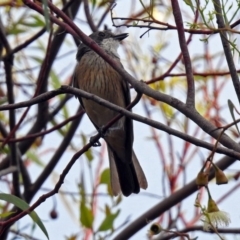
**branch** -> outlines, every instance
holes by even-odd
[[[55,21],[54,17],[51,17],[51,20],[63,27],[67,27],[65,26],[68,25],[68,30],[70,27],[72,32],[77,33],[82,42],[88,46],[99,55],[107,62],[127,81],[135,88],[137,92],[141,92],[146,95],[155,99],[156,100],[164,102],[170,105],[175,108],[181,112],[186,116],[192,120],[198,125],[206,132],[212,136],[213,138],[217,139],[221,131],[215,131],[215,126],[202,117],[196,110],[188,107],[183,103],[177,99],[175,99],[170,96],[150,88],[145,84],[138,81],[134,78],[128,73],[113,59],[95,42],[87,36],[62,12],[50,2],[48,2],[49,8],[64,20],[62,21]],[[230,139],[226,134],[221,138],[220,142],[225,146],[236,151],[239,151],[239,145],[235,142]],[[34,5],[30,0],[24,0],[25,4],[31,7]]]
[[[154,219],[182,201],[192,194],[198,190],[195,180],[195,179],[183,187],[179,190],[173,193],[162,201],[143,214],[137,219],[119,233],[114,239],[115,240],[129,239],[138,231],[147,225],[149,221]],[[227,157],[223,157],[216,165],[221,169],[223,170],[227,168],[235,162],[235,159]],[[214,177],[214,171],[211,171],[209,175],[209,180],[213,179]]]
[[[164,31],[171,30],[176,30],[177,28],[177,26],[171,25],[171,24],[159,21],[155,20],[157,19],[151,20],[135,18],[116,17],[112,17],[113,26],[117,28],[121,27],[134,28],[147,28],[151,30],[160,30]],[[187,33],[193,34],[210,35],[216,34],[222,31],[228,31],[232,33],[236,33],[239,34],[239,31],[234,30],[232,29],[240,24],[240,20],[239,20],[229,26],[231,28],[230,29],[226,27],[224,28],[213,29],[209,30],[208,28],[198,29],[191,29],[193,28],[188,29],[184,28],[183,31]],[[130,24],[122,23],[124,24],[116,25],[114,22],[114,20],[127,20],[128,22],[132,21],[136,22],[140,22],[149,23],[148,25]],[[166,27],[154,27],[151,25],[149,24],[157,24],[165,26]]]
[[[114,5],[115,1],[112,1],[108,3],[108,7],[107,8],[100,19],[97,25],[98,30],[106,17],[108,13],[112,7]]]
[[[96,32],[98,29],[95,25],[93,21],[93,19],[90,13],[89,8],[89,2],[88,0],[84,0],[84,9],[87,21],[90,27],[93,32]]]
[[[0,226],[4,227],[7,226],[20,219],[31,212],[32,211],[48,198],[56,194],[59,190],[61,186],[64,182],[64,180],[66,176],[78,158],[84,153],[91,147],[95,145],[93,144],[98,141],[101,136],[101,135],[100,131],[97,135],[92,138],[90,142],[83,147],[80,151],[75,154],[65,168],[60,176],[60,177],[53,190],[41,196],[31,207],[15,216],[14,216],[9,219],[5,221],[0,222]],[[37,179],[36,183],[33,185],[33,189],[39,189],[43,182],[42,181],[39,185],[39,178],[44,175],[44,180],[46,179],[46,175],[48,176],[52,171],[49,164],[48,164],[41,176]],[[120,113],[104,126],[102,129],[103,132],[106,132],[108,128],[109,128],[124,115]],[[132,107],[138,103],[141,98],[141,93],[138,93],[138,94],[134,101],[130,103],[127,107],[127,109],[131,109]],[[31,194],[27,193],[28,198],[31,197]],[[47,174],[43,174],[44,173],[46,172],[47,170]],[[31,191],[31,192],[33,196],[33,191]]]
[[[191,61],[185,37],[183,22],[180,8],[177,0],[171,0],[172,3],[173,13],[175,19],[175,23],[176,23],[179,41],[180,46],[183,57],[185,69],[186,70],[187,84],[188,85],[187,90],[187,96],[186,105],[191,108],[195,108],[195,87],[193,74]]]
[[[211,230],[207,232],[203,230],[203,226],[191,226],[193,227],[188,227],[182,230],[176,232],[183,233],[184,233],[196,231],[200,231],[206,234],[216,234],[215,232],[210,229]],[[240,229],[238,228],[226,228],[228,229],[222,228],[217,228],[217,229],[219,233],[230,234],[240,234]],[[179,236],[176,234],[168,234],[154,238],[156,240],[169,240]]]
[[[23,161],[21,155],[19,148],[17,148],[17,152],[18,156],[20,171],[21,171],[22,179],[24,187],[24,189],[28,189],[31,183],[31,180],[28,172],[26,166],[25,166]],[[1,121],[0,124],[0,131],[2,136],[6,138],[8,136],[8,132],[7,131],[3,125]],[[2,173],[3,171],[3,173],[8,169],[12,167],[7,168],[9,165],[10,158],[9,160],[8,157],[1,161],[5,161],[7,163],[5,169],[4,168],[0,168],[5,170],[0,171]],[[6,160],[7,158],[7,162]],[[16,168],[15,166],[14,168]],[[18,168],[17,170],[19,170]]]
[[[45,91],[47,86],[48,76],[53,63],[55,60],[59,50],[63,42],[66,35],[66,32],[60,27],[57,31],[52,42],[52,47],[49,52],[48,50],[48,56],[44,59],[46,60],[47,58],[47,61],[43,62],[42,66],[41,71],[38,77],[38,83],[42,81],[42,88],[40,88],[38,93],[41,93]],[[30,130],[26,135],[34,134],[37,133],[43,129],[50,117],[46,114],[42,114],[48,112],[48,105],[49,104],[45,103],[43,105],[39,105],[38,107],[38,111],[37,118],[35,122]],[[19,152],[20,154],[24,154],[30,147],[34,141],[35,140],[33,137],[32,139],[28,139],[18,145],[20,150]],[[71,11],[71,15],[74,19],[78,11],[81,1],[71,1],[72,4],[70,9]],[[8,155],[6,158],[2,160],[1,164],[1,169],[8,167],[9,157]],[[8,228],[5,228],[2,235],[3,237],[7,238],[8,230]],[[26,192],[30,191],[29,187],[28,189],[25,189],[24,194],[24,196]],[[33,189],[36,193],[39,189]],[[31,195],[30,199],[34,196],[32,195]],[[69,3],[65,4],[69,6]],[[56,159],[55,160],[57,163]]]
[[[32,134],[30,134],[24,137],[14,138],[9,139],[9,142],[12,143],[24,141],[27,139],[36,138],[42,136],[44,136],[63,127],[64,126],[75,119],[80,117],[81,116],[83,111],[80,112],[73,116],[68,118],[59,124],[49,129],[38,133]],[[4,142],[6,140],[1,138],[0,137],[0,142]]]
[[[70,93],[75,95],[81,97],[92,100],[98,103],[124,115],[137,121],[141,122],[158,129],[180,138],[193,144],[203,147],[212,151],[214,147],[214,145],[198,139],[186,134],[171,128],[157,121],[152,120],[133,113],[123,108],[113,104],[95,95],[91,94],[79,89],[64,85],[61,88],[54,90],[48,92],[40,95],[30,100],[14,104],[0,106],[0,111],[25,107],[43,102],[48,100],[58,95],[66,93]],[[234,151],[230,149],[221,147],[218,146],[216,152],[228,155],[228,156],[233,157],[237,159],[240,159],[239,147]],[[215,128],[213,132],[220,131]],[[174,97],[172,101],[178,101]],[[222,138],[227,137],[228,136],[223,135]],[[229,139],[231,142],[236,143],[230,139]]]
[[[233,84],[236,94],[236,95],[238,98],[239,104],[240,102],[240,84],[239,79],[235,66],[229,43],[228,37],[225,30],[220,32],[220,37],[222,42],[223,48],[228,66],[229,68]],[[223,17],[221,6],[222,6],[219,0],[214,0],[213,2],[215,9],[216,13],[217,23],[219,28],[224,28],[226,27],[225,24]]]
[[[172,75],[174,74],[170,74],[171,72],[181,59],[183,55],[182,52],[181,52],[175,60],[167,70],[165,73],[158,77],[145,82],[146,83],[148,84],[153,83],[158,80],[162,80],[168,76]],[[192,34],[190,34],[186,42],[186,46],[187,45],[191,42],[192,38]],[[194,21],[194,25],[197,21],[198,17],[198,11],[197,9]],[[184,76],[186,76],[186,73],[184,73]]]
[[[26,41],[15,48],[9,51],[6,55],[2,57],[2,60],[8,59],[8,58],[16,53],[21,50],[25,48],[30,44],[33,42],[45,33],[46,29],[47,28],[44,28],[41,30],[29,39],[27,40]]]
[[[46,166],[40,175],[32,186],[30,190],[24,192],[24,196],[27,201],[30,202],[33,197],[40,188],[42,185],[52,172],[66,150],[72,140],[73,136],[74,136],[79,125],[82,119],[84,112],[83,112],[81,107],[79,107],[76,114],[81,113],[79,117],[74,120],[73,120],[68,132],[66,134],[61,143],[47,165]]]
[[[15,195],[21,198],[20,187],[19,182],[19,160],[17,152],[17,148],[16,143],[9,143],[10,153],[10,166],[15,167],[18,169],[18,171],[14,171],[12,175],[13,175],[13,191]],[[6,76],[7,94],[8,102],[11,104],[15,103],[14,102],[14,88],[12,76],[12,72],[13,56],[9,56],[8,58],[4,59],[4,65]],[[11,51],[11,49],[7,39],[3,28],[0,28],[0,40],[5,48],[8,55]],[[13,109],[9,111],[9,118],[10,132],[11,130],[12,132],[15,127],[15,120],[16,122],[15,115],[15,110]],[[15,133],[11,136],[15,137]]]
[[[165,73],[155,78],[145,81],[146,84],[150,84],[156,82],[160,80],[163,80],[168,77],[182,77],[186,76],[186,73],[174,73],[170,74],[168,69]],[[205,72],[193,72],[193,75],[196,76],[207,77],[205,78],[212,76],[223,76],[230,75],[230,72],[228,71],[221,72],[216,70],[217,71]],[[240,70],[237,70],[237,73],[240,73]]]

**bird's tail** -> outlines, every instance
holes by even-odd
[[[127,162],[123,162],[112,149],[108,146],[108,150],[110,166],[110,175],[112,191],[114,196],[118,195],[121,191],[122,192],[124,196],[128,196],[132,193],[139,193],[140,189],[141,188],[146,189],[148,184],[144,173],[142,169],[134,152],[134,150],[132,154],[132,159],[131,163]]]

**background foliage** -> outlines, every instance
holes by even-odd
[[[231,239],[239,233],[239,209],[238,205],[239,185],[239,167],[240,152],[238,143],[239,133],[237,126],[240,93],[239,72],[239,1],[209,1],[195,0],[191,1],[161,0],[106,1],[68,0],[56,1],[0,0],[0,129],[1,155],[0,160],[1,212],[0,233],[1,239],[70,239],[161,239],[195,239],[224,238]],[[61,85],[71,85],[72,75],[76,63],[75,57],[80,41],[92,46],[91,40],[85,37],[95,30],[110,28],[114,32],[129,32],[129,38],[123,41],[119,52],[126,72],[118,68],[110,58],[104,57],[131,85],[132,98],[136,97],[136,91],[142,93],[141,101],[133,108],[133,113],[123,112],[135,120],[135,142],[134,147],[149,182],[148,189],[128,198],[112,196],[109,184],[108,159],[104,140],[100,148],[93,148],[88,139],[97,133],[84,113],[74,95],[87,96],[81,92]],[[219,209],[229,213],[232,222],[226,230],[222,221],[212,226],[210,232],[204,232],[202,217],[208,217],[210,212],[206,207],[210,197],[218,204]],[[214,181],[210,181],[218,171],[216,166],[223,170],[228,180],[228,184],[217,186]],[[197,186],[195,179],[200,171],[203,175],[204,187]],[[102,51],[94,45],[94,50],[104,58]],[[31,218],[25,217],[32,209]]]

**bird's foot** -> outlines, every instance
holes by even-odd
[[[95,140],[96,136],[94,136],[89,138],[91,139],[89,140],[93,147],[100,147],[101,145],[101,144],[98,139],[97,141]]]

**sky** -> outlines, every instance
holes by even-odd
[[[138,122],[134,122],[134,132],[135,136],[134,145],[134,149],[148,180],[149,186],[147,190],[142,192],[138,195],[133,195],[123,200],[121,204],[121,213],[115,224],[116,227],[120,225],[127,220],[132,221],[166,197],[162,194],[161,183],[163,175],[163,171],[155,145],[154,141],[151,140],[151,130],[148,126]],[[44,223],[51,239],[64,239],[63,236],[69,236],[70,234],[79,232],[79,215],[78,202],[74,196],[64,196],[60,194],[46,200],[36,211]],[[144,31],[143,29],[129,28],[123,27],[117,30],[123,32],[128,32],[130,36],[126,40],[135,50],[139,52],[139,65],[134,65],[140,70],[135,72],[136,78],[145,80],[150,78],[145,60],[140,56],[147,56],[150,51],[152,46],[162,39],[169,38],[169,46],[162,53],[162,58],[170,61],[176,58],[179,52],[179,47],[175,31],[151,32],[142,38],[139,37]],[[59,69],[56,73],[61,75],[64,80],[74,69],[76,62],[75,58],[76,48],[73,43],[70,36],[68,36],[69,45],[65,43],[58,56],[70,52],[70,54],[64,57],[64,61],[57,61],[53,67]],[[79,173],[79,169],[84,169],[84,173],[88,171],[85,157],[81,157],[71,170],[67,176],[61,190],[79,193],[77,185],[80,179]],[[60,136],[56,133],[47,136],[44,140],[42,148],[39,153],[42,161],[47,163],[54,151],[56,146],[61,142]],[[218,205],[230,214],[232,222],[230,227],[238,227],[240,212],[237,208],[239,199],[237,194],[233,194],[229,200]],[[50,189],[57,180],[59,174],[64,168],[73,155],[73,151],[66,151],[53,174],[43,185],[44,188]],[[80,149],[82,145],[79,135],[83,133],[87,136],[97,133],[86,115],[76,133],[76,137],[73,144]],[[193,163],[188,166],[187,175],[187,183],[194,179],[201,164],[201,155]],[[202,53],[204,45],[196,36],[194,42],[190,45],[189,50],[192,57]],[[221,195],[236,183],[231,182],[227,185],[221,187],[211,184],[211,190],[217,200]],[[127,16],[126,9],[129,9],[125,1],[117,1],[117,5],[114,10],[117,16]],[[222,101],[226,105],[226,99],[230,97],[233,102],[237,105],[237,100],[234,94],[228,94],[233,92],[233,87],[228,83],[224,91]],[[190,207],[194,208],[195,193],[183,203],[182,210],[191,217],[192,211],[188,211]],[[81,21],[84,15],[82,7],[75,21],[84,33],[90,34],[91,30]],[[220,40],[214,36],[209,41],[209,48],[217,52],[221,47]],[[123,46],[120,46],[119,52],[123,66],[131,73],[131,69],[128,65],[128,57],[124,55]],[[147,231],[150,225],[149,224],[130,239],[146,239]],[[49,213],[56,202],[59,216],[56,221],[49,220]],[[79,105],[77,99],[73,99],[67,104],[71,114],[74,114]],[[174,96],[184,101],[185,97],[184,91],[181,87],[174,91]],[[143,102],[134,107],[133,112],[137,113],[141,115],[145,115]],[[182,141],[174,137],[175,151],[176,156],[181,149]],[[39,166],[31,165],[31,173],[33,181],[37,177],[36,173],[39,172]],[[167,133],[156,131],[162,142],[168,142]],[[163,120],[162,115],[157,111],[152,111],[153,119]],[[110,200],[103,196],[99,198],[99,205],[103,205]],[[224,114],[226,120],[231,121],[230,113],[226,107]],[[21,227],[25,226],[29,219],[28,215],[19,223]],[[43,233],[36,227],[37,235],[39,239],[45,239]],[[200,239],[206,239],[205,233],[194,233],[194,236],[198,235]],[[111,27],[111,20],[109,14],[104,23]],[[98,226],[102,220],[100,210],[99,215],[95,224]],[[155,13],[159,20],[164,20],[160,11]],[[235,163],[229,170],[239,169],[239,163]],[[46,144],[53,143],[49,147],[48,153],[44,152]],[[46,192],[44,190],[36,195],[33,201],[37,200],[40,195]],[[199,70],[203,70],[205,66],[197,66]],[[222,155],[216,154],[216,161]],[[27,128],[23,128],[22,133],[26,132]],[[99,148],[93,150],[99,153]],[[158,69],[162,73],[165,69]],[[206,155],[208,151],[201,151]],[[103,158],[107,158],[106,151]],[[137,1],[138,5],[137,10],[141,7]],[[149,197],[148,193],[155,195]],[[74,203],[69,207],[69,202]],[[132,96],[136,95],[132,90]],[[34,114],[34,108],[30,114]],[[106,160],[104,164],[108,168]],[[23,101],[25,96],[21,96]],[[168,148],[166,143],[166,153]],[[183,183],[179,183],[180,188]],[[92,164],[96,167],[97,163]],[[60,115],[58,120],[62,119]],[[4,185],[1,190],[4,191]],[[229,237],[226,239],[235,239]],[[34,51],[33,47],[30,51]],[[203,96],[196,96],[200,98]]]

